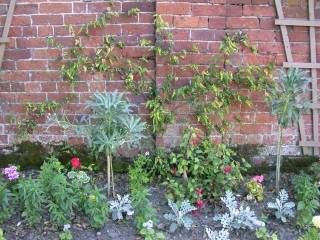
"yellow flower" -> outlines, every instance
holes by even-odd
[[[315,216],[312,218],[312,222],[315,227],[320,228],[320,216]]]
[[[96,198],[94,195],[89,195],[89,200],[93,202],[97,199]]]

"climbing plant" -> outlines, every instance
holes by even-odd
[[[214,130],[223,134],[230,125],[225,116],[229,113],[231,105],[236,104],[251,105],[251,99],[240,90],[245,87],[251,91],[263,91],[273,85],[272,76],[273,64],[262,66],[247,64],[236,65],[232,60],[235,55],[246,49],[256,55],[257,49],[249,43],[247,35],[241,31],[233,34],[227,34],[220,45],[219,54],[213,57],[213,62],[206,67],[191,63],[183,69],[190,70],[193,74],[191,83],[180,87],[175,86],[180,79],[175,73],[175,66],[180,64],[183,58],[198,51],[198,47],[194,44],[191,49],[175,52],[173,36],[168,25],[160,15],[154,15],[154,22],[156,39],[154,43],[147,39],[140,39],[140,46],[147,49],[150,54],[137,58],[123,57],[120,51],[125,48],[124,42],[109,35],[104,36],[102,45],[96,48],[95,52],[92,56],[84,51],[86,47],[82,45],[82,38],[90,38],[90,29],[102,28],[107,25],[110,20],[119,16],[117,12],[108,11],[82,27],[77,32],[73,26],[67,26],[70,34],[74,40],[74,46],[59,59],[68,60],[61,65],[61,76],[72,85],[76,84],[79,74],[86,72],[98,72],[106,74],[110,80],[116,74],[121,76],[127,89],[138,95],[143,95],[146,100],[146,107],[150,111],[151,129],[154,135],[165,131],[166,125],[175,121],[174,110],[168,110],[176,100],[185,101],[190,105],[196,119],[204,128],[207,134]],[[157,86],[155,78],[147,66],[150,61],[155,59],[156,56],[169,68],[167,76],[161,85]],[[50,47],[62,48],[61,44],[49,36],[48,40]],[[131,16],[139,15],[139,9],[135,8],[125,13]],[[240,120],[239,116],[235,116],[236,120]]]

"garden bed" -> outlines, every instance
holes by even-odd
[[[157,227],[166,233],[167,239],[178,240],[193,239],[195,240],[206,239],[205,229],[204,226],[208,226],[212,229],[220,229],[220,225],[212,220],[213,215],[225,211],[220,201],[213,205],[206,205],[197,215],[192,217],[194,222],[190,231],[183,229],[179,229],[171,235],[168,231],[168,221],[162,217],[164,214],[170,211],[165,195],[165,188],[160,185],[152,185],[150,188],[150,199],[153,205],[157,210],[158,221]],[[116,239],[119,240],[124,239],[129,240],[142,239],[138,234],[133,219],[129,219],[120,222],[116,222],[109,220],[100,230],[96,230],[90,227],[86,218],[87,217],[81,216],[75,216],[72,221],[71,228],[74,239],[81,240],[95,239],[100,240]],[[29,240],[44,239],[49,240],[57,239],[60,231],[58,227],[54,225],[47,219],[33,227],[29,227],[19,214],[15,214],[2,226],[7,240]],[[265,201],[262,203],[252,202],[245,199],[245,192],[242,188],[238,194],[239,199],[249,205],[256,212],[258,216],[271,214],[266,207],[266,202],[271,201],[274,196],[274,173],[268,173],[265,178],[267,184],[265,186]],[[265,222],[271,232],[277,232],[280,240],[295,240],[301,235],[301,231],[295,225],[295,219],[291,219],[289,223],[283,224],[272,216]],[[118,191],[121,195],[129,192],[128,177],[126,174],[117,174],[115,178],[116,185],[119,186]],[[253,240],[257,239],[253,231],[245,230],[240,230],[233,234],[230,239],[238,240]],[[282,186],[289,191],[291,197],[291,181],[293,174],[284,174],[282,178]],[[94,175],[99,185],[105,185],[105,177],[101,172]],[[25,175],[30,175],[30,169]]]

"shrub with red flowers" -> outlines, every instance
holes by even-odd
[[[169,155],[168,162],[172,169],[176,169],[175,171],[171,171],[164,176],[167,189],[167,197],[174,200],[178,200],[188,199],[195,204],[202,207],[205,200],[213,200],[223,196],[226,190],[232,190],[239,186],[243,179],[241,172],[246,170],[251,166],[243,159],[239,161],[234,160],[235,152],[223,144],[213,144],[208,137],[206,138],[198,140],[197,134],[199,131],[193,128],[188,128],[184,133],[181,144],[178,151]]]

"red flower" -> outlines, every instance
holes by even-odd
[[[79,158],[75,157],[73,157],[70,162],[72,167],[72,168],[76,169],[80,169],[81,165]]]
[[[203,189],[201,188],[196,188],[195,191],[197,195],[197,196],[201,197],[203,193]]]
[[[196,203],[197,208],[199,209],[203,207],[204,205],[204,204],[203,200],[199,199],[198,199]]]
[[[232,167],[230,165],[226,165],[228,166],[225,166],[223,171],[224,171],[225,174],[233,172],[232,171]]]

